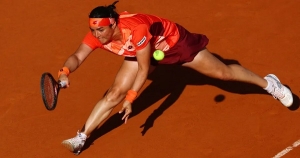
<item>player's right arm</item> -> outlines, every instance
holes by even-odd
[[[68,67],[70,71],[70,72],[74,72],[83,62],[93,50],[87,45],[83,43],[82,43],[76,51],[68,58],[64,64],[64,67]]]
[[[75,71],[84,61],[93,50],[93,49],[86,44],[82,43],[74,53],[70,56],[69,57],[65,62],[63,66],[68,68],[70,73]],[[58,80],[59,80],[66,83],[67,87],[69,87],[69,83],[70,85],[68,78],[66,74],[61,74]]]

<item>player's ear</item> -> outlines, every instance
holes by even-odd
[[[114,28],[114,24],[112,24],[108,25],[112,28]]]
[[[115,20],[112,16],[112,14],[111,14],[109,19],[110,21],[110,27],[114,29],[115,29],[116,25],[116,21]]]
[[[111,23],[111,28],[115,29],[117,25],[115,21],[112,25]]]

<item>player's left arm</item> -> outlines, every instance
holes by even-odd
[[[149,69],[150,67],[150,59],[151,49],[150,42],[148,42],[146,46],[136,52],[136,56],[138,64],[138,71],[135,80],[131,89],[132,90],[137,92],[141,89],[145,82],[147,78]],[[123,113],[124,110],[126,112],[122,118],[125,122],[126,125],[129,115],[132,111],[131,107],[131,103],[129,101],[125,101],[122,108],[119,112],[119,113]]]
[[[145,82],[147,78],[149,69],[150,67],[150,61],[151,47],[150,40],[152,36],[149,31],[147,26],[144,24],[142,24],[138,26],[133,30],[133,37],[132,41],[135,45],[136,51],[136,56],[138,64],[138,69],[136,77],[134,82],[131,88],[131,90],[137,92],[141,89]],[[125,124],[126,123],[132,110],[131,107],[131,101],[127,100],[126,99],[120,112],[118,113],[123,113],[124,110],[126,112],[125,113],[121,120],[125,120]],[[129,96],[133,97],[132,95]],[[134,99],[136,98],[131,98]]]
[[[136,56],[138,64],[138,70],[135,81],[131,89],[137,92],[141,89],[145,82],[147,78],[150,65],[151,47],[150,43],[149,41],[145,47],[141,49],[136,52]]]

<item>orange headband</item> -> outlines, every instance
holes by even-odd
[[[115,22],[114,18],[90,18],[89,21],[89,25],[92,27],[106,26],[110,26],[109,25],[114,23]]]

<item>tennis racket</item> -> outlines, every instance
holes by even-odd
[[[66,82],[62,82],[58,81],[58,83],[51,74],[47,72],[46,72],[42,74],[40,84],[41,91],[42,97],[42,99],[47,110],[54,110],[56,106],[58,98],[58,96],[60,89],[61,88],[66,86]]]

